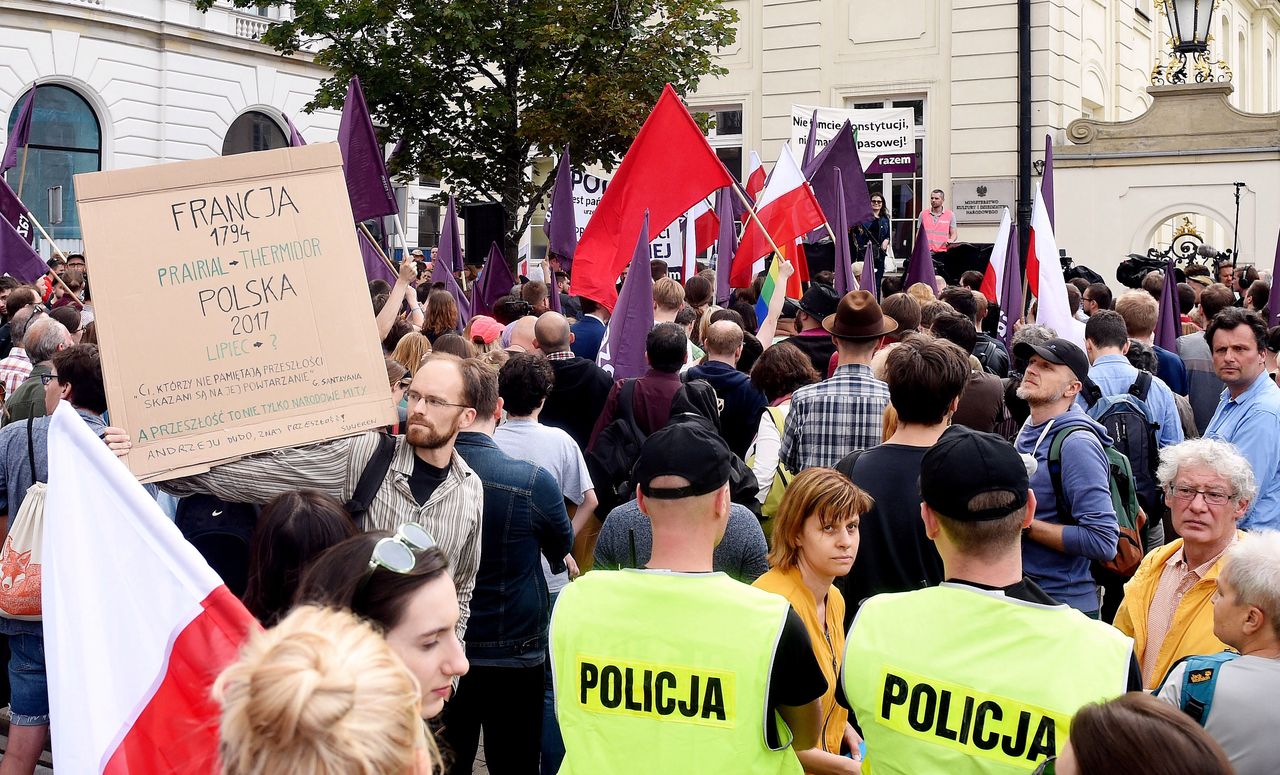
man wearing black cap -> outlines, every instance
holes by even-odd
[[[798,473],[808,467],[833,467],[849,453],[881,444],[883,412],[890,401],[888,385],[872,376],[870,362],[883,336],[897,329],[897,322],[884,315],[875,299],[868,291],[849,292],[840,301],[835,312],[823,320],[823,329],[835,344],[838,356],[837,368],[830,379],[795,390],[782,437],[779,457],[791,472]]]
[[[818,701],[827,686],[801,620],[783,598],[744,585],[712,570],[713,549],[724,533],[729,510],[730,450],[716,434],[695,423],[677,423],[657,431],[646,440],[634,470],[639,506],[652,523],[652,550],[645,570],[597,571],[585,575],[561,593],[553,615],[551,640],[557,714],[563,732],[566,755],[561,773],[622,773],[687,772],[801,773],[795,752],[816,745],[821,721]]]
[[[1022,457],[1001,437],[953,425],[925,455],[921,465],[921,518],[942,559],[947,580],[940,586],[910,592],[874,596],[862,606],[847,639],[840,687],[866,738],[868,769],[910,773],[1027,772],[1062,749],[1069,720],[1080,706],[1123,694],[1133,681],[1132,641],[1116,630],[1055,602],[1023,574],[1019,533],[1033,523],[1037,505]]]
[[[784,341],[798,348],[810,358],[817,373],[821,376],[827,376],[831,357],[836,348],[829,334],[823,327],[824,319],[835,312],[840,299],[832,287],[822,283],[813,283],[800,300],[795,317],[795,325],[798,333]]]
[[[1023,543],[1023,562],[1027,574],[1053,598],[1096,618],[1100,609],[1099,591],[1091,572],[1091,561],[1110,561],[1116,554],[1119,529],[1110,494],[1110,470],[1104,447],[1112,443],[1105,429],[1073,403],[1088,381],[1089,362],[1083,350],[1065,339],[1055,338],[1037,346],[1024,342],[1015,345],[1015,356],[1028,362],[1017,396],[1027,401],[1031,414],[1015,440],[1017,451],[1033,456],[1039,465],[1030,482],[1036,496],[1035,519],[1026,531]],[[1072,430],[1062,443],[1060,469],[1062,504],[1070,509],[1070,514],[1060,513],[1049,463],[1049,452],[1058,434]]]

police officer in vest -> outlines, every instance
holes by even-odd
[[[677,423],[657,431],[646,440],[633,471],[639,506],[652,522],[652,551],[646,569],[589,572],[562,591],[552,617],[551,641],[556,709],[566,749],[561,774],[604,773],[802,773],[795,751],[816,745],[820,729],[819,699],[827,686],[802,622],[784,598],[750,587],[712,570],[712,552],[726,529],[730,502],[731,452],[718,435],[694,423]]]
[[[876,773],[1027,773],[1041,761],[1058,753],[1066,738],[1069,721],[1079,706],[1116,697],[1141,681],[1135,674],[1131,640],[1114,629],[1054,601],[1022,574],[1020,534],[1035,516],[1035,503],[1023,458],[1003,438],[953,425],[925,455],[921,465],[921,512],[925,529],[942,558],[947,580],[941,586],[904,593],[877,595],[863,604],[848,636],[841,680],[843,693],[864,734],[867,747],[866,765]]]

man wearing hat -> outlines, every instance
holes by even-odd
[[[921,467],[921,518],[943,561],[946,581],[938,587],[872,597],[860,610],[847,639],[840,688],[867,739],[867,769],[905,773],[1025,773],[1062,749],[1071,717],[1079,707],[1123,694],[1134,680],[1131,639],[1056,602],[1023,574],[1019,533],[1034,523],[1038,497],[1029,483],[1024,459],[1001,437],[953,425],[925,455]]]
[[[798,333],[784,340],[799,349],[810,358],[817,373],[824,377],[828,375],[829,362],[835,350],[835,346],[829,334],[822,325],[825,318],[835,312],[840,299],[831,286],[816,282],[811,284],[799,302],[795,316],[795,326]]]
[[[1091,572],[1091,561],[1111,561],[1116,553],[1119,530],[1110,492],[1110,471],[1104,447],[1112,443],[1105,429],[1075,404],[1075,397],[1089,384],[1089,362],[1083,350],[1065,339],[1054,338],[1039,346],[1024,342],[1015,345],[1014,354],[1029,363],[1016,395],[1029,404],[1030,415],[1014,442],[1018,452],[1033,456],[1039,465],[1030,482],[1036,496],[1035,518],[1024,534],[1022,559],[1027,575],[1055,600],[1097,618],[1100,608],[1099,590]],[[1049,465],[1049,452],[1057,435],[1071,430],[1062,443],[1060,473],[1062,504],[1070,507],[1071,514],[1060,514]]]
[[[897,329],[897,323],[882,314],[880,307],[870,292],[858,290],[846,294],[833,312],[822,321],[823,329],[834,343],[838,358],[834,374],[825,381],[795,390],[785,425],[780,450],[780,459],[793,474],[811,466],[833,467],[849,453],[878,445],[881,441],[883,411],[889,402],[888,385],[872,376],[870,363],[882,337]]]
[[[551,640],[556,708],[566,747],[561,773],[640,773],[669,772],[802,773],[795,752],[817,744],[821,721],[818,701],[827,686],[800,618],[781,597],[747,586],[711,569],[713,549],[725,532],[730,502],[731,452],[717,434],[696,423],[673,423],[647,438],[634,469],[639,506],[652,524],[652,549],[645,569],[589,572],[561,592],[553,614]]]

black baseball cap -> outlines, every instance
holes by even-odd
[[[680,423],[669,425],[649,436],[645,441],[633,470],[633,478],[645,496],[657,499],[678,499],[711,493],[728,483],[732,472],[732,453],[719,435],[699,423]],[[679,476],[691,482],[688,486],[672,488],[656,488],[649,486],[652,480],[662,476]]]
[[[1029,478],[1026,465],[1022,457],[1007,440],[996,434],[978,432],[963,426],[951,426],[925,454],[921,462],[920,489],[922,500],[935,512],[958,521],[987,521],[1004,517],[1016,509],[1024,508],[1028,501]],[[971,511],[968,504],[977,494],[1007,492],[1013,496],[1013,501],[997,508]]]
[[[1085,385],[1090,384],[1089,373],[1089,362],[1085,353],[1079,346],[1068,340],[1060,338],[1054,338],[1041,345],[1033,345],[1027,342],[1016,343],[1014,347],[1014,355],[1027,363],[1034,354],[1051,363],[1068,366],[1076,377]]]

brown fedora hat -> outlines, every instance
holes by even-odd
[[[878,338],[897,330],[899,324],[891,318],[884,316],[878,303],[870,292],[859,290],[848,293],[840,300],[835,313],[828,316],[823,320],[823,328],[832,335],[842,339],[857,340]]]

